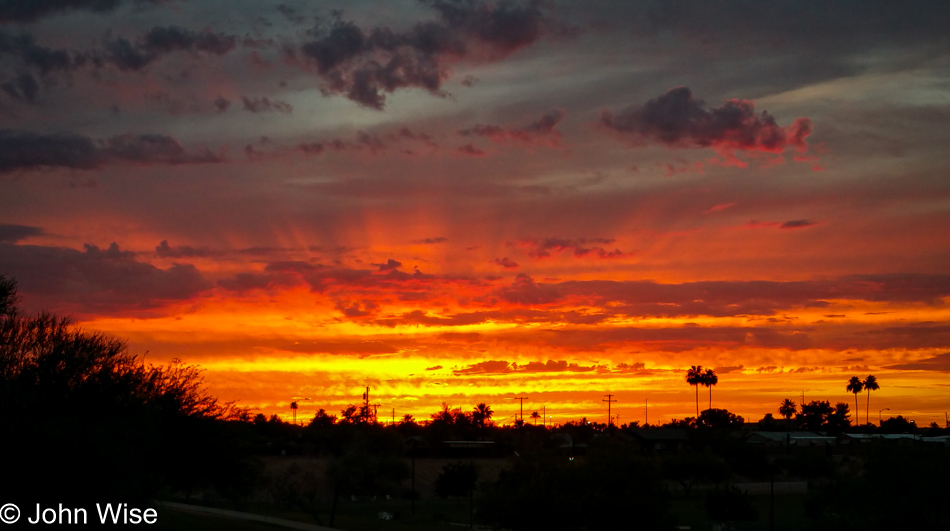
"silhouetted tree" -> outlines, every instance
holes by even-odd
[[[726,430],[741,429],[744,423],[743,417],[734,414],[724,409],[714,409],[710,408],[701,412],[697,422],[698,427]]]
[[[530,416],[534,421],[535,426],[537,425],[537,421],[540,417],[541,416],[539,412],[535,411],[533,411]]]
[[[686,380],[688,384],[696,387],[696,417],[699,418],[698,397],[698,386],[704,383],[704,374],[701,366],[693,366],[687,371]]]
[[[791,417],[795,415],[797,411],[796,404],[790,399],[786,398],[779,407],[778,411],[786,420],[786,424]]]
[[[16,312],[16,305],[18,301],[17,290],[15,281],[0,275],[0,318],[10,318],[14,316]]]
[[[801,412],[796,417],[797,423],[801,429],[810,430],[819,430],[826,425],[830,416],[835,410],[828,401],[813,401],[806,404],[802,405]]]
[[[849,404],[842,402],[836,403],[834,411],[827,416],[826,427],[829,431],[835,434],[839,434],[851,427]]]
[[[341,415],[340,419],[342,423],[347,424],[355,424],[359,422],[361,418],[359,414],[359,409],[356,405],[350,404],[345,409],[341,410]]]
[[[856,376],[852,376],[848,382],[846,386],[846,390],[854,394],[856,407],[855,414],[855,423],[858,424],[860,423],[857,395],[864,389],[864,385],[860,379]],[[866,422],[867,420],[867,411],[866,413]]]
[[[718,377],[715,373],[713,369],[706,369],[702,376],[702,385],[709,388],[709,407],[711,410],[711,397],[712,387],[718,383]]]
[[[290,403],[290,407],[292,411],[292,422],[295,426],[296,424],[296,413],[298,408],[298,404],[295,400]]]
[[[873,389],[875,391],[881,389],[874,375],[868,375],[862,383],[865,390],[867,390],[866,418],[867,423],[870,423],[868,416],[870,410],[869,407],[870,393]]]
[[[912,434],[917,433],[918,430],[915,421],[909,421],[899,414],[898,416],[883,420],[880,424],[880,431],[883,433],[889,433],[893,434],[898,433],[908,433]]]
[[[490,406],[483,402],[476,405],[471,415],[473,425],[478,428],[485,428],[492,425],[491,419],[494,413]]]
[[[430,417],[433,423],[441,423],[447,425],[452,425],[455,419],[452,413],[450,406],[445,402],[441,403],[441,408],[438,412],[431,414]]]
[[[186,491],[196,488],[215,485],[234,493],[242,490],[250,470],[223,419],[236,418],[240,412],[230,404],[221,404],[205,390],[200,370],[176,360],[165,366],[148,365],[128,351],[124,342],[106,335],[87,332],[70,325],[69,321],[46,313],[24,317],[17,312],[15,284],[0,275],[0,418],[4,421],[0,455],[9,456],[2,483],[16,486],[17,493],[30,503],[53,500],[58,503],[77,499],[148,501],[163,487]]]
[[[329,414],[321,407],[315,414],[313,418],[311,419],[310,426],[315,427],[324,427],[331,426],[336,423],[337,417]]]

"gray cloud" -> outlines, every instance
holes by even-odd
[[[164,270],[137,260],[134,253],[122,250],[114,243],[104,250],[88,243],[82,251],[67,248],[0,243],[0,271],[16,279],[26,304],[36,309],[51,305],[78,313],[92,312],[122,314],[131,311],[155,308],[166,302],[191,298],[212,286],[194,266],[176,264]]]
[[[487,138],[497,143],[518,142],[529,144],[544,144],[554,146],[559,143],[561,136],[560,132],[556,130],[557,125],[563,120],[565,113],[561,110],[552,110],[534,121],[524,126],[504,126],[479,124],[472,127],[458,131],[460,136],[478,136]]]
[[[175,26],[155,27],[135,43],[123,38],[118,38],[105,43],[106,60],[122,70],[141,70],[160,57],[176,51],[199,52],[216,55],[224,55],[235,48],[238,39],[234,36],[207,31],[197,32]]]
[[[20,240],[35,236],[39,236],[44,234],[44,232],[41,228],[37,227],[13,224],[4,224],[0,223],[0,242],[15,243]]]
[[[243,108],[248,111],[253,113],[270,112],[279,112],[289,114],[293,112],[293,107],[288,102],[277,100],[271,100],[267,97],[252,99],[246,97],[242,97]]]
[[[423,4],[435,10],[440,20],[420,23],[402,34],[384,26],[366,30],[351,22],[337,18],[330,26],[314,30],[316,38],[300,46],[299,52],[313,64],[327,94],[340,94],[365,107],[381,109],[385,106],[386,94],[404,88],[422,88],[437,96],[443,96],[442,83],[449,76],[446,58],[482,55],[487,60],[499,59],[540,39],[544,31],[546,19],[538,3],[510,1],[491,3],[468,0],[423,0]]]
[[[124,0],[0,0],[0,23],[13,22],[27,23],[36,21],[42,18],[70,11],[87,11],[97,13],[107,13],[113,11],[123,4],[164,4],[168,0],[136,0],[132,1]]]
[[[49,167],[62,167],[76,169],[91,169],[115,162],[126,162],[150,164],[218,163],[222,159],[207,148],[189,153],[174,139],[166,135],[152,134],[125,134],[97,141],[85,136],[72,133],[43,134],[26,131],[0,130],[0,173]]]
[[[657,143],[675,147],[711,147],[724,150],[740,150],[780,152],[787,147],[806,149],[805,139],[811,134],[812,124],[807,118],[799,118],[789,127],[781,127],[767,111],[757,114],[752,102],[744,100],[729,100],[718,108],[708,109],[703,101],[695,99],[687,87],[678,87],[639,106],[631,106],[616,114],[608,110],[601,111],[600,125],[634,144],[646,144]]]

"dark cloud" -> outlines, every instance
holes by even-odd
[[[463,146],[458,147],[457,150],[460,153],[467,156],[478,157],[482,157],[487,155],[487,152],[476,147],[470,143]]]
[[[519,267],[519,264],[511,260],[507,257],[502,258],[497,258],[493,260],[493,263],[502,267],[506,269],[515,269]]]
[[[198,258],[223,255],[222,251],[204,248],[196,248],[189,246],[177,246],[173,247],[169,245],[167,240],[163,240],[155,249],[156,253],[163,258]]]
[[[357,131],[353,139],[336,138],[325,140],[299,143],[291,149],[302,153],[308,156],[320,155],[329,150],[340,152],[368,152],[374,156],[398,147],[403,154],[413,154],[415,150],[404,146],[408,143],[422,144],[430,148],[438,148],[437,144],[433,140],[431,136],[425,133],[412,131],[404,126],[395,131],[376,133]],[[271,154],[276,154],[286,151],[286,147],[277,147]]]
[[[932,357],[926,358],[913,362],[904,363],[886,366],[883,368],[894,370],[920,370],[929,371],[950,372],[950,352],[946,352]]]
[[[83,251],[65,248],[0,243],[0,270],[17,279],[26,304],[33,310],[53,306],[77,313],[125,314],[130,311],[155,308],[169,301],[185,300],[194,297],[212,286],[194,266],[176,264],[164,269],[137,260],[134,253],[121,250],[115,242],[105,249],[87,244]]]
[[[785,309],[829,306],[827,300],[860,300],[874,302],[941,304],[943,298],[950,296],[950,275],[897,274],[887,275],[852,275],[829,280],[776,282],[772,281],[709,281],[663,284],[651,281],[571,281],[551,283],[539,283],[521,273],[511,285],[498,290],[495,295],[512,304],[530,305],[575,299],[616,314],[630,316],[661,316],[666,317],[700,315],[720,317],[747,315],[773,315]]]
[[[83,54],[71,54],[68,50],[48,48],[37,44],[33,36],[29,34],[12,35],[0,30],[0,59],[5,60],[4,69],[8,75],[0,81],[0,89],[10,98],[31,103],[35,102],[42,86],[49,86],[55,84],[56,74],[68,74],[80,66],[87,63],[87,56]]]
[[[412,243],[419,244],[423,244],[430,245],[443,243],[448,241],[448,239],[444,237],[437,237],[433,238],[427,238],[419,240],[413,240]]]
[[[584,366],[563,360],[542,362],[538,361],[520,365],[518,363],[499,360],[489,360],[453,370],[453,374],[457,375],[480,374],[538,373],[577,372],[592,372],[597,370],[600,366]]]
[[[622,251],[616,249],[609,251],[597,244],[605,245],[613,243],[615,239],[597,238],[584,238],[576,239],[551,237],[553,238],[519,240],[516,244],[528,248],[528,255],[537,259],[550,257],[554,253],[569,251],[574,257],[579,258],[589,256],[596,256],[600,258],[614,258],[626,256]]]
[[[735,366],[727,366],[717,367],[713,370],[720,374],[726,374],[734,372],[740,372],[745,369],[744,365],[739,365]]]
[[[631,364],[621,362],[613,368],[612,372],[626,373],[641,372],[645,370],[645,364],[642,362],[635,362]]]
[[[0,223],[0,243],[15,243],[20,240],[35,236],[40,236],[45,234],[41,228],[37,227],[13,224],[4,224]]]
[[[31,103],[35,102],[40,87],[36,80],[32,75],[26,73],[22,73],[10,80],[0,83],[0,89],[9,96],[14,99],[25,101]]]
[[[384,263],[374,263],[370,265],[377,266],[379,271],[389,271],[397,269],[401,267],[402,263],[391,258]]]
[[[518,142],[527,144],[557,146],[561,138],[560,132],[556,130],[556,126],[563,120],[565,113],[560,110],[553,110],[543,115],[537,120],[527,125],[518,127],[512,126],[484,125],[480,124],[470,128],[459,130],[458,134],[462,136],[477,136],[487,138],[497,143]]]
[[[206,149],[189,154],[175,139],[164,135],[152,134],[135,135],[131,134],[120,135],[104,140],[96,141],[87,137],[71,133],[43,134],[24,131],[0,130],[0,173],[49,167],[63,167],[77,169],[92,169],[117,161],[140,163],[180,164],[191,163],[214,163],[222,161],[220,157]]]
[[[217,280],[216,284],[225,290],[237,292],[245,292],[259,290],[268,290],[279,286],[281,287],[293,285],[297,283],[296,279],[280,273],[238,273],[233,276]]]
[[[268,112],[278,112],[290,114],[294,108],[287,102],[279,100],[271,100],[266,97],[254,99],[253,100],[246,97],[242,97],[243,107],[246,110],[253,113]]]
[[[150,134],[135,135],[131,134],[127,134],[113,137],[105,141],[101,152],[106,160],[119,160],[142,163],[158,163],[173,164],[196,163],[214,163],[221,162],[220,157],[206,149],[191,154],[187,153],[178,141],[166,135]]]
[[[759,151],[778,153],[790,146],[802,151],[808,148],[804,140],[810,135],[812,126],[808,118],[799,118],[790,126],[782,128],[766,110],[757,115],[752,101],[733,99],[714,109],[708,109],[703,101],[694,99],[692,92],[686,87],[678,87],[640,106],[632,106],[616,114],[608,110],[602,110],[599,124],[632,144],[641,145],[658,143],[673,147],[709,147],[728,152],[735,150]]]
[[[297,149],[307,155],[316,155],[321,154],[325,151],[325,147],[323,143],[315,142],[309,143],[302,143],[297,146]]]
[[[442,369],[444,367],[441,365],[438,365],[434,366],[425,368],[426,371],[433,371]]]
[[[504,300],[510,303],[525,305],[533,305],[546,304],[558,301],[561,297],[556,288],[548,285],[539,285],[529,276],[519,272],[514,282],[510,285],[502,288],[497,291],[497,295]]]
[[[138,4],[164,4],[168,0],[136,0],[132,1],[126,0],[0,0],[0,23],[13,22],[27,23],[36,21],[42,18],[68,11],[88,11],[96,13],[105,13],[113,11],[120,5],[133,3]]]
[[[218,112],[226,112],[231,105],[231,101],[220,96],[214,100],[214,104]]]
[[[89,169],[102,165],[103,157],[99,146],[90,138],[70,133],[47,135],[21,131],[0,130],[0,173],[8,172],[20,169],[32,169],[40,167],[65,167],[77,169]]]
[[[216,55],[223,55],[234,49],[238,40],[234,35],[216,34],[209,31],[197,32],[175,26],[154,27],[143,37],[134,43],[125,38],[118,38],[105,43],[105,60],[122,70],[141,70],[164,55],[178,51],[198,52]]]
[[[810,221],[806,219],[802,219],[798,220],[793,220],[787,221],[782,223],[779,228],[784,229],[790,229],[805,228],[817,225],[817,223]]]
[[[422,88],[437,96],[444,96],[442,84],[449,76],[448,59],[466,57],[481,60],[497,60],[540,39],[545,28],[545,17],[537,2],[507,1],[492,3],[469,0],[429,0],[422,2],[438,14],[439,20],[420,23],[404,33],[384,27],[365,30],[352,22],[337,19],[327,27],[314,29],[315,38],[299,47],[299,52],[314,65],[326,94],[341,94],[365,107],[380,109],[384,107],[387,94],[403,88]]]
[[[281,285],[308,285],[313,293],[331,294],[342,300],[344,298],[354,298],[359,294],[367,299],[378,297],[381,290],[391,290],[402,291],[403,296],[425,298],[433,283],[449,281],[422,272],[416,269],[411,273],[400,271],[401,263],[390,258],[386,263],[374,264],[375,270],[354,269],[294,260],[270,262],[262,272],[245,274],[220,280],[217,284],[230,290],[257,289]]]
[[[305,22],[306,18],[302,15],[294,8],[285,4],[279,4],[276,8],[278,12],[279,12],[288,20],[295,23],[301,23]]]

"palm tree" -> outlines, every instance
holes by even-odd
[[[867,390],[868,394],[866,409],[866,421],[869,422],[868,414],[869,410],[870,391],[874,390],[878,390],[880,387],[876,380],[876,377],[872,375],[868,375],[862,383],[865,390]]]
[[[846,387],[846,391],[853,393],[855,396],[856,405],[855,414],[855,424],[859,426],[859,414],[857,396],[863,389],[864,385],[860,379],[856,376],[852,376],[849,381]],[[867,411],[866,416],[867,418]]]
[[[715,373],[713,369],[707,369],[703,374],[703,378],[702,385],[709,388],[709,409],[711,409],[711,393],[712,387],[718,383],[718,377]]]
[[[698,386],[704,382],[704,375],[702,366],[691,366],[691,368],[687,371],[686,380],[689,385],[696,386],[696,416],[697,422],[699,417],[698,400]]]
[[[537,421],[540,417],[540,415],[537,411],[533,411],[530,416],[534,419],[535,425],[536,426],[537,425]]]
[[[290,403],[290,407],[292,411],[293,417],[293,424],[296,424],[296,414],[298,407],[297,401],[293,401]]]
[[[491,418],[494,412],[492,410],[490,406],[483,402],[476,405],[472,414],[472,418],[473,424],[481,428],[491,425]]]
[[[796,414],[797,410],[796,404],[790,399],[786,398],[782,403],[778,411],[786,420],[786,425],[792,416]]]

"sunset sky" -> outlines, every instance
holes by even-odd
[[[323,407],[336,415],[369,387],[382,419],[411,413],[425,419],[443,403],[466,409],[488,401],[500,423],[513,422],[522,395],[526,413],[544,408],[553,422],[607,418],[604,394],[613,393],[621,423],[643,420],[648,398],[650,423],[695,415],[695,390],[684,381],[691,364],[717,370],[711,404],[757,421],[787,398],[856,403],[844,387],[851,376],[875,375],[882,387],[870,397],[871,420],[896,414],[943,425],[950,398],[950,8],[944,1],[729,2],[683,1],[470,1],[0,0],[0,273],[17,279],[24,310],[64,313],[84,328],[127,338],[130,351],[155,364],[177,358],[202,367],[213,395],[290,419],[289,401],[301,396],[298,420]],[[708,389],[700,389],[700,408],[709,407]]]

